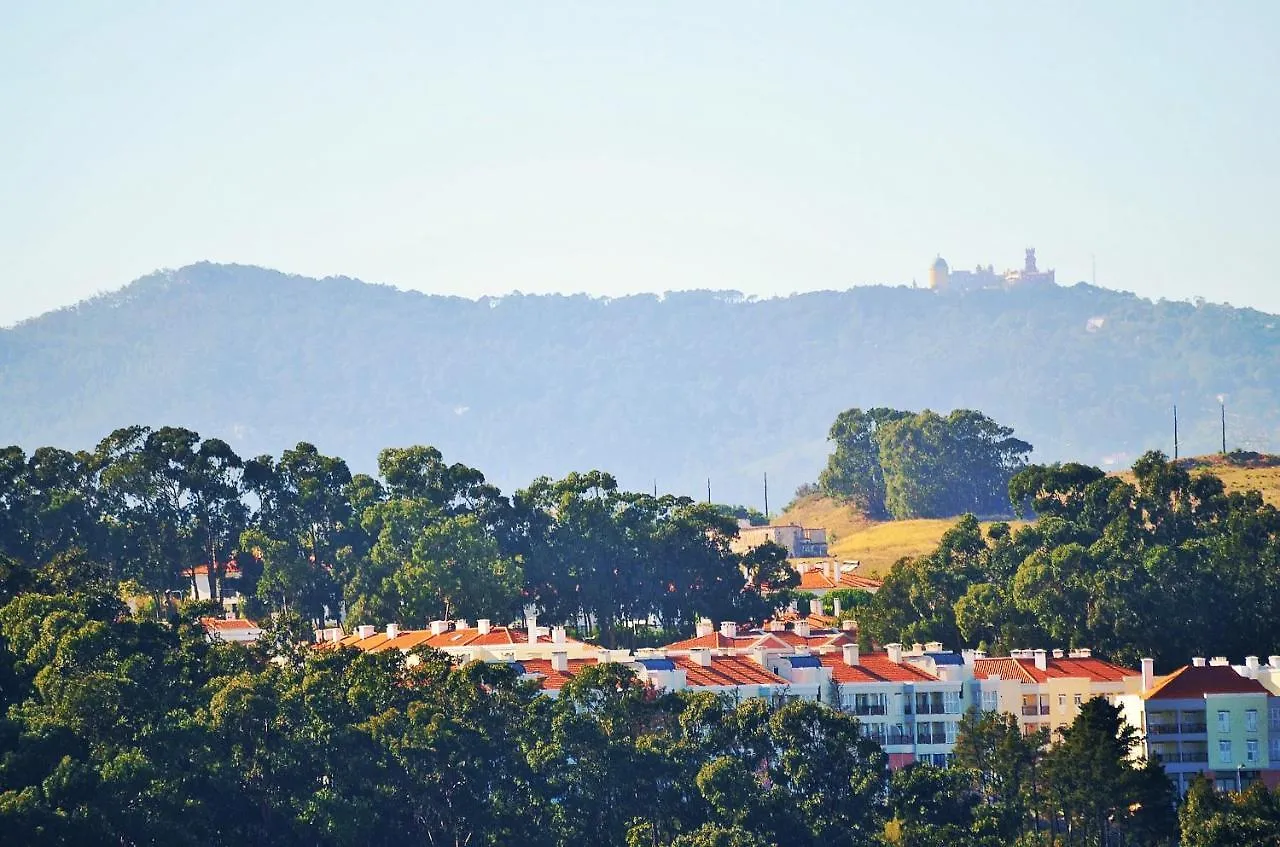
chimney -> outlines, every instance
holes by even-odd
[[[737,623],[732,621],[722,621],[720,624],[720,635],[721,635],[727,638],[735,638],[737,635]]]
[[[846,644],[842,646],[843,660],[846,665],[852,666],[856,666],[860,664],[859,647],[855,642],[854,644]]]
[[[794,623],[794,631],[796,635],[802,638],[808,638],[810,635],[810,625],[808,620],[799,620]]]
[[[714,625],[709,619],[703,618],[698,621],[696,627],[696,633],[697,637],[701,637],[708,636],[714,633],[715,629]]]
[[[886,652],[889,660],[897,665],[902,663],[903,646],[899,643],[892,643],[885,645]]]
[[[1033,653],[1033,657],[1035,666],[1038,670],[1043,671],[1047,670],[1047,652],[1043,649],[1036,649]]]
[[[1141,693],[1146,693],[1152,689],[1154,682],[1154,660],[1151,658],[1141,658]]]
[[[491,630],[491,623],[490,619],[477,619],[477,626],[478,634],[483,635],[489,634]]]
[[[465,630],[469,628],[469,622],[465,619],[458,619],[454,621],[454,627],[455,631]]]
[[[926,652],[934,653],[943,651],[943,645],[941,642],[933,641],[925,644],[924,648]]]
[[[1255,656],[1246,656],[1245,661],[1247,676],[1252,679],[1256,679],[1260,669],[1260,664],[1259,657]]]
[[[443,634],[448,631],[449,622],[445,620],[435,620],[430,623],[430,630],[433,636],[437,636]]]
[[[568,655],[566,651],[553,651],[551,654],[551,665],[553,670],[557,672],[563,673],[568,671]]]
[[[987,659],[987,651],[979,649],[975,649],[973,653],[975,661],[979,659]]]
[[[564,626],[556,626],[551,629],[552,644],[563,645],[566,641],[566,630]]]
[[[361,625],[357,627],[357,634],[359,639],[363,640],[373,636],[376,630],[376,628],[372,625]]]
[[[537,614],[530,614],[525,617],[526,629],[530,635],[530,643],[536,642],[537,620]]]
[[[335,627],[327,629],[328,639],[333,642],[336,643],[342,640],[343,636],[343,630],[339,627]]]
[[[833,611],[835,617],[839,618],[841,614],[841,602],[839,598],[833,598]]]
[[[823,615],[823,605],[821,599],[812,599],[810,602],[810,615]]]
[[[689,658],[701,667],[710,667],[712,663],[712,651],[708,648],[694,648],[689,651]]]
[[[391,640],[397,638],[399,634],[399,628],[397,623],[390,623],[386,625],[386,636],[387,640]]]
[[[325,639],[325,630],[321,629],[314,630],[315,642],[318,643],[322,643]]]
[[[1052,657],[1055,659],[1064,659],[1065,655],[1063,650],[1059,648],[1052,649]]]
[[[841,626],[842,630],[847,631],[853,631],[857,629],[857,625],[856,621],[850,619],[842,622]]]
[[[832,579],[838,586],[844,571],[844,569],[841,562],[835,560],[832,567]]]
[[[1227,658],[1223,656],[1219,656],[1211,658],[1209,664],[1215,667],[1228,666],[1229,662]]]
[[[1280,668],[1280,655],[1272,655],[1268,657],[1268,665],[1273,668]]]
[[[1191,661],[1193,667],[1206,667],[1206,661],[1204,657],[1193,657]]]

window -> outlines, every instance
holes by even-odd
[[[999,704],[997,691],[993,690],[988,691],[984,690],[981,695],[982,707],[983,711],[994,711],[998,710]]]
[[[1246,720],[1246,730],[1249,732],[1257,732],[1258,728],[1258,713],[1256,709],[1248,709],[1245,714]]]
[[[1255,739],[1248,739],[1246,742],[1246,763],[1252,765],[1257,763],[1259,759],[1258,755],[1259,751],[1258,741]]]
[[[1074,696],[1073,701],[1075,706],[1078,707],[1082,705],[1082,694],[1076,693]]]
[[[1058,702],[1059,708],[1065,708],[1066,704],[1066,694],[1058,694]]]
[[[1269,716],[1270,728],[1273,730],[1280,730],[1280,705],[1271,705],[1269,708]]]
[[[962,695],[960,691],[948,691],[944,693],[944,713],[949,714],[958,714],[962,711],[961,706]]]
[[[1231,740],[1219,740],[1219,764],[1231,764],[1232,760],[1231,744]]]
[[[1219,710],[1217,713],[1217,726],[1219,732],[1230,732],[1230,713],[1225,710]]]
[[[945,741],[949,744],[954,744],[956,741],[958,724],[951,722],[945,723]]]

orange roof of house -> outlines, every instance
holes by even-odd
[[[220,631],[242,631],[252,629],[260,629],[259,624],[247,619],[232,619],[230,620],[212,617],[201,617],[200,622],[207,630]]]
[[[832,677],[838,683],[857,682],[904,682],[939,681],[937,677],[920,668],[906,662],[898,663],[890,661],[886,652],[860,654],[859,664],[852,666],[845,663],[841,653],[823,653],[819,658],[823,665],[832,669]]]
[[[671,657],[677,667],[685,671],[687,685],[691,687],[730,687],[746,685],[788,685],[786,680],[770,672],[749,658],[738,656],[713,656],[710,666],[704,666],[687,656]]]
[[[365,639],[360,639],[356,633],[345,636],[337,643],[343,646],[351,646],[373,652],[391,649],[407,650],[424,645],[439,649],[463,647],[512,645],[529,643],[526,630],[503,627],[492,627],[488,633],[481,634],[478,628],[454,629],[438,634],[432,634],[431,629],[411,630],[401,630],[395,639],[387,640],[384,629]],[[534,643],[541,645],[549,645],[553,643],[549,635],[540,635]],[[565,644],[578,644],[583,643],[567,638]]]
[[[1198,699],[1207,694],[1250,693],[1269,694],[1268,690],[1256,680],[1242,676],[1231,667],[1209,665],[1201,666],[1187,665],[1171,673],[1144,695],[1144,699]]]
[[[240,568],[233,562],[228,562],[223,565],[224,572],[227,577],[239,577],[241,574]],[[200,575],[208,575],[210,568],[209,564],[201,564],[194,567],[195,574]],[[193,568],[188,567],[182,571],[182,576],[189,577],[192,575]]]
[[[553,670],[550,659],[525,659],[518,661],[527,674],[540,676],[539,682],[542,689],[547,690],[559,690],[586,665],[596,663],[595,659],[568,659],[568,670],[564,672]]]
[[[1082,678],[1097,682],[1118,682],[1127,677],[1139,676],[1139,672],[1119,666],[1095,657],[1058,658],[1048,657],[1043,671],[1036,667],[1034,658],[993,657],[976,659],[974,663],[974,674],[976,679],[986,679],[993,675],[1005,680],[1016,680],[1020,682],[1042,683],[1051,678]]]

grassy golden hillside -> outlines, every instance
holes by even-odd
[[[859,572],[869,575],[883,575],[900,557],[924,554],[935,549],[943,534],[955,523],[955,519],[922,519],[899,521],[872,521],[847,505],[820,495],[810,495],[798,500],[775,521],[781,523],[796,523],[808,527],[825,527],[829,533],[831,557],[858,560],[862,563]],[[1240,463],[1233,463],[1221,456],[1214,455],[1182,460],[1192,473],[1214,473],[1221,478],[1229,491],[1259,490],[1268,502],[1280,509],[1280,456],[1261,455]],[[1132,479],[1131,472],[1121,472],[1121,476]]]
[[[904,556],[920,555],[932,551],[956,519],[918,519],[898,521],[872,521],[848,505],[820,495],[809,495],[796,502],[775,521],[779,523],[797,523],[803,526],[827,528],[830,543],[829,550],[831,557],[861,561],[860,574],[883,575],[895,561]]]

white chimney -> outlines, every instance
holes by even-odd
[[[822,615],[823,613],[822,601],[819,599],[810,599],[810,615]]]
[[[566,628],[563,626],[556,626],[551,629],[552,644],[561,645],[566,643]]]
[[[841,602],[839,598],[833,598],[833,607],[834,616],[838,618],[841,614]]]
[[[943,645],[941,642],[933,641],[925,644],[925,652],[929,652],[931,653],[943,651]]]
[[[712,663],[712,651],[708,648],[694,648],[689,651],[690,659],[701,667],[710,667]]]
[[[469,622],[465,619],[458,619],[454,621],[454,627],[455,631],[465,630],[469,628]]]
[[[491,623],[490,619],[477,619],[477,630],[480,635],[487,635],[491,630]]]
[[[1043,649],[1036,649],[1033,653],[1035,667],[1039,670],[1043,671],[1047,670],[1047,652]]]
[[[843,660],[846,665],[852,666],[856,666],[860,664],[859,645],[855,643],[853,644],[846,644],[842,646]]]
[[[537,621],[537,614],[527,614],[525,621],[530,643],[536,643]]]
[[[1229,662],[1227,658],[1222,656],[1213,657],[1209,662],[1210,666],[1220,667],[1229,665]]]
[[[359,639],[363,640],[373,636],[377,628],[372,625],[361,625],[357,627],[357,634]]]
[[[696,625],[696,636],[699,637],[710,636],[715,630],[715,626],[709,619],[703,618],[698,621]]]
[[[335,627],[327,629],[328,639],[331,641],[336,643],[342,640],[343,636],[343,630],[339,627]]]
[[[886,652],[889,660],[896,664],[901,664],[902,661],[903,647],[900,643],[893,643],[885,645]]]
[[[844,572],[844,569],[841,562],[837,561],[833,563],[832,572],[832,580],[838,585]]]
[[[1191,661],[1193,667],[1205,667],[1206,661],[1204,657],[1193,657]]]
[[[1052,657],[1055,659],[1063,659],[1065,656],[1064,651],[1060,648],[1054,648],[1052,651]]]
[[[1273,668],[1280,668],[1280,655],[1272,655],[1268,657],[1268,665]]]
[[[391,640],[397,638],[399,634],[399,628],[397,623],[390,623],[386,625],[386,636],[387,640]]]
[[[316,643],[322,643],[325,639],[325,630],[321,629],[315,629],[314,634]]]
[[[1245,665],[1248,677],[1252,679],[1256,679],[1261,668],[1259,657],[1255,656],[1246,656],[1245,661]]]
[[[566,651],[553,651],[551,654],[551,665],[553,670],[562,673],[567,672],[568,668],[568,655]]]
[[[842,622],[841,626],[842,630],[847,631],[853,631],[857,629],[857,624],[855,620],[850,619]]]
[[[809,621],[805,620],[799,620],[794,623],[794,631],[796,635],[802,638],[808,638],[811,631]]]
[[[733,621],[722,621],[720,624],[720,634],[727,638],[735,638],[737,634],[737,623]]]
[[[1154,660],[1151,658],[1141,658],[1141,693],[1146,693],[1152,689],[1154,682]]]
[[[435,620],[430,623],[430,630],[433,636],[437,636],[443,634],[448,631],[449,621],[441,620]]]

